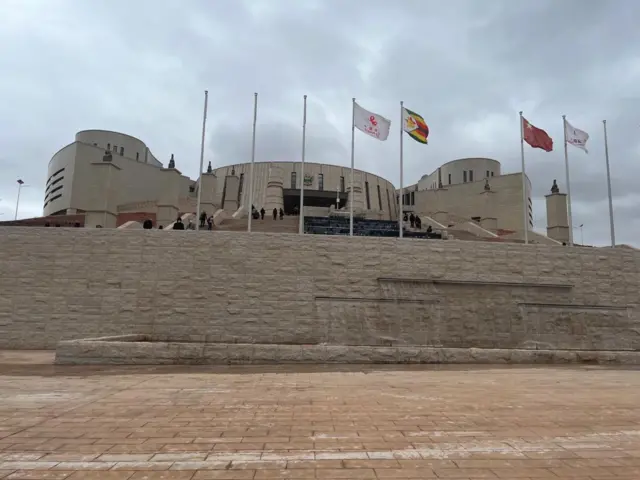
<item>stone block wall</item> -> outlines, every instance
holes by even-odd
[[[543,349],[640,350],[640,252],[627,249],[595,249],[552,246],[449,241],[254,233],[6,227],[0,230],[0,349],[53,349],[59,340],[116,335],[141,334],[167,340],[193,342],[411,346]]]

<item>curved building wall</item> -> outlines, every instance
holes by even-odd
[[[465,158],[451,161],[444,164],[429,175],[422,177],[418,183],[418,190],[437,189],[440,180],[443,186],[474,182],[501,175],[501,165],[499,161],[487,158]]]
[[[110,169],[96,168],[94,163],[102,163],[105,150],[112,151],[112,163],[119,167],[116,173],[110,173],[109,188],[113,195],[113,202],[118,205],[140,202],[157,201],[166,185],[162,165],[151,153],[143,142],[129,135],[102,130],[87,130],[76,133],[75,142],[64,147],[53,156],[49,163],[43,210],[44,216],[63,213],[73,213],[77,210],[86,210],[88,205],[95,201],[95,187],[105,179],[96,178],[96,175],[105,175]],[[194,181],[183,175],[178,175],[177,181],[181,198],[191,196],[190,187]]]
[[[356,186],[361,188],[362,202],[366,210],[373,213],[379,214],[384,218],[397,219],[397,205],[395,201],[395,188],[391,182],[379,176],[360,170],[354,170]],[[300,189],[303,181],[301,162],[255,162],[254,167],[255,179],[253,187],[253,205],[259,209],[267,203],[266,196],[270,170],[272,166],[282,169],[283,175],[283,189]],[[336,193],[336,191],[347,192],[349,188],[351,171],[348,167],[306,162],[304,166],[304,174],[308,179],[310,184],[304,186],[305,190],[316,190]],[[213,171],[217,177],[217,191],[221,202],[225,177],[232,174],[233,169],[241,181],[240,204],[249,207],[250,174],[251,164],[246,163],[217,168]],[[367,187],[369,194],[367,203]]]
[[[89,145],[100,147],[101,149],[111,151],[116,156],[122,156],[143,163],[147,163],[159,167],[163,166],[151,153],[143,141],[126,134],[104,130],[84,130],[76,134],[75,141]]]
[[[63,148],[56,153],[49,162],[45,190],[43,209],[43,214],[46,216],[61,211],[65,211],[70,208],[77,147],[77,143],[72,143]]]

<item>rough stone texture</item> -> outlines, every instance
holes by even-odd
[[[640,352],[622,351],[503,349],[447,348],[412,346],[385,347],[369,346],[311,345],[253,344],[140,342],[133,340],[126,341],[93,339],[60,341],[57,345],[55,363],[61,365],[103,364],[120,365],[194,364],[199,365],[240,364],[281,364],[304,363],[382,364],[387,363],[424,364],[561,364],[578,363],[603,364],[640,365]]]
[[[637,306],[640,302],[640,252],[628,249],[597,249],[450,241],[246,233],[9,227],[0,229],[0,348],[27,349],[51,349],[61,340],[117,335],[140,334],[178,342],[196,342],[407,346],[416,345],[451,348],[640,350],[640,319]]]

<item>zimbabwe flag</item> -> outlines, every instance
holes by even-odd
[[[428,143],[427,138],[429,134],[429,129],[422,116],[403,107],[403,130],[409,134],[413,139],[421,143],[426,144]]]

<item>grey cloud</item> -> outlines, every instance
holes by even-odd
[[[601,119],[608,118],[612,174],[619,240],[638,244],[640,226],[633,205],[639,171],[640,86],[635,47],[640,41],[640,33],[633,21],[640,16],[640,5],[630,1],[575,0],[524,2],[497,0],[492,2],[419,0],[350,2],[338,0],[194,0],[182,2],[108,0],[0,3],[0,13],[10,27],[0,31],[0,70],[13,73],[0,79],[2,120],[0,162],[0,211],[12,216],[16,177],[22,176],[34,186],[24,191],[23,216],[39,214],[48,159],[81,128],[104,128],[123,131],[142,138],[161,160],[175,153],[183,173],[197,176],[203,89],[210,91],[206,158],[216,165],[249,161],[253,92],[260,92],[256,160],[300,160],[302,94],[309,94],[308,160],[349,165],[351,99],[393,120],[390,140],[383,143],[359,135],[356,139],[356,166],[382,175],[399,185],[398,146],[399,100],[425,117],[432,131],[428,147],[405,140],[405,183],[412,183],[447,160],[467,156],[486,156],[499,159],[508,173],[521,170],[517,110],[555,139],[555,150],[551,154],[525,147],[527,172],[533,184],[536,225],[544,227],[544,198],[554,177],[565,188],[561,114],[591,135],[589,156],[574,148],[570,152],[574,220],[584,223],[585,241],[607,244],[608,226]]]

